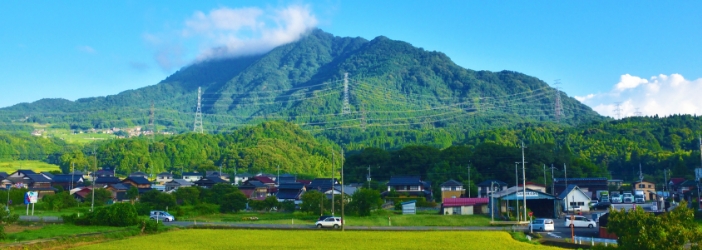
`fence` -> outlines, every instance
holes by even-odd
[[[589,244],[594,247],[595,243],[603,244],[607,247],[610,243],[611,244],[617,245],[617,241],[612,239],[599,238],[589,237],[583,237],[576,236],[574,239],[576,244]]]

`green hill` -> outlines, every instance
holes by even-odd
[[[341,144],[353,151],[368,146],[395,148],[412,143],[423,143],[444,148],[479,131],[499,127],[511,127],[523,122],[554,123],[556,91],[540,79],[511,71],[494,72],[469,70],[456,65],[443,53],[417,48],[406,42],[392,40],[381,36],[369,41],[362,38],[337,37],[317,29],[303,39],[274,49],[262,55],[203,62],[182,69],[155,85],[104,97],[84,98],[74,102],[60,99],[46,99],[31,103],[24,103],[0,109],[0,117],[9,122],[0,124],[0,130],[30,130],[28,123],[49,123],[53,128],[80,129],[143,126],[149,124],[150,106],[154,105],[154,121],[158,131],[182,132],[191,131],[197,100],[198,87],[202,88],[202,104],[204,127],[208,133],[221,133],[270,120],[284,120],[298,125],[303,129]],[[559,125],[574,125],[604,119],[588,107],[560,92],[564,115]],[[348,111],[344,112],[344,88],[348,88]],[[344,85],[344,73],[349,73],[348,82]]]

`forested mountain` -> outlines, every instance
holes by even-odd
[[[560,94],[563,110],[560,125],[573,125],[604,119],[588,107],[550,87],[539,79],[512,71],[491,72],[469,70],[456,65],[443,53],[417,48],[406,42],[392,40],[381,36],[369,41],[362,38],[336,37],[319,29],[299,41],[281,46],[261,55],[197,63],[182,69],[155,85],[110,96],[79,99],[74,102],[60,99],[47,99],[0,109],[4,129],[21,129],[18,125],[29,123],[50,123],[54,127],[79,129],[125,127],[148,124],[152,103],[157,130],[176,132],[192,131],[193,118],[197,104],[198,87],[202,87],[202,106],[205,131],[212,134],[227,132],[246,125],[253,125],[270,120],[284,120],[295,124],[319,137],[325,137],[351,150],[359,150],[368,146],[397,149],[407,144],[418,143],[444,148],[475,135],[479,131],[500,127],[509,128],[520,123],[553,123],[556,119],[554,110],[557,94]],[[344,73],[349,73],[348,80],[344,80]]]

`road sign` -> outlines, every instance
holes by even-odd
[[[529,217],[533,216],[533,212],[528,212],[528,216],[531,216]]]

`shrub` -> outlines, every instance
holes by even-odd
[[[131,203],[119,203],[96,209],[94,212],[88,213],[83,217],[78,217],[73,215],[64,217],[64,221],[67,219],[77,225],[91,225],[114,226],[123,227],[137,224],[138,221],[136,208]]]
[[[137,227],[141,230],[141,233],[154,233],[158,232],[159,227],[157,222],[152,220],[142,220]]]
[[[198,204],[193,207],[193,212],[197,213],[198,215],[202,215],[215,214],[218,212],[219,208],[219,206],[214,204],[202,203]]]

